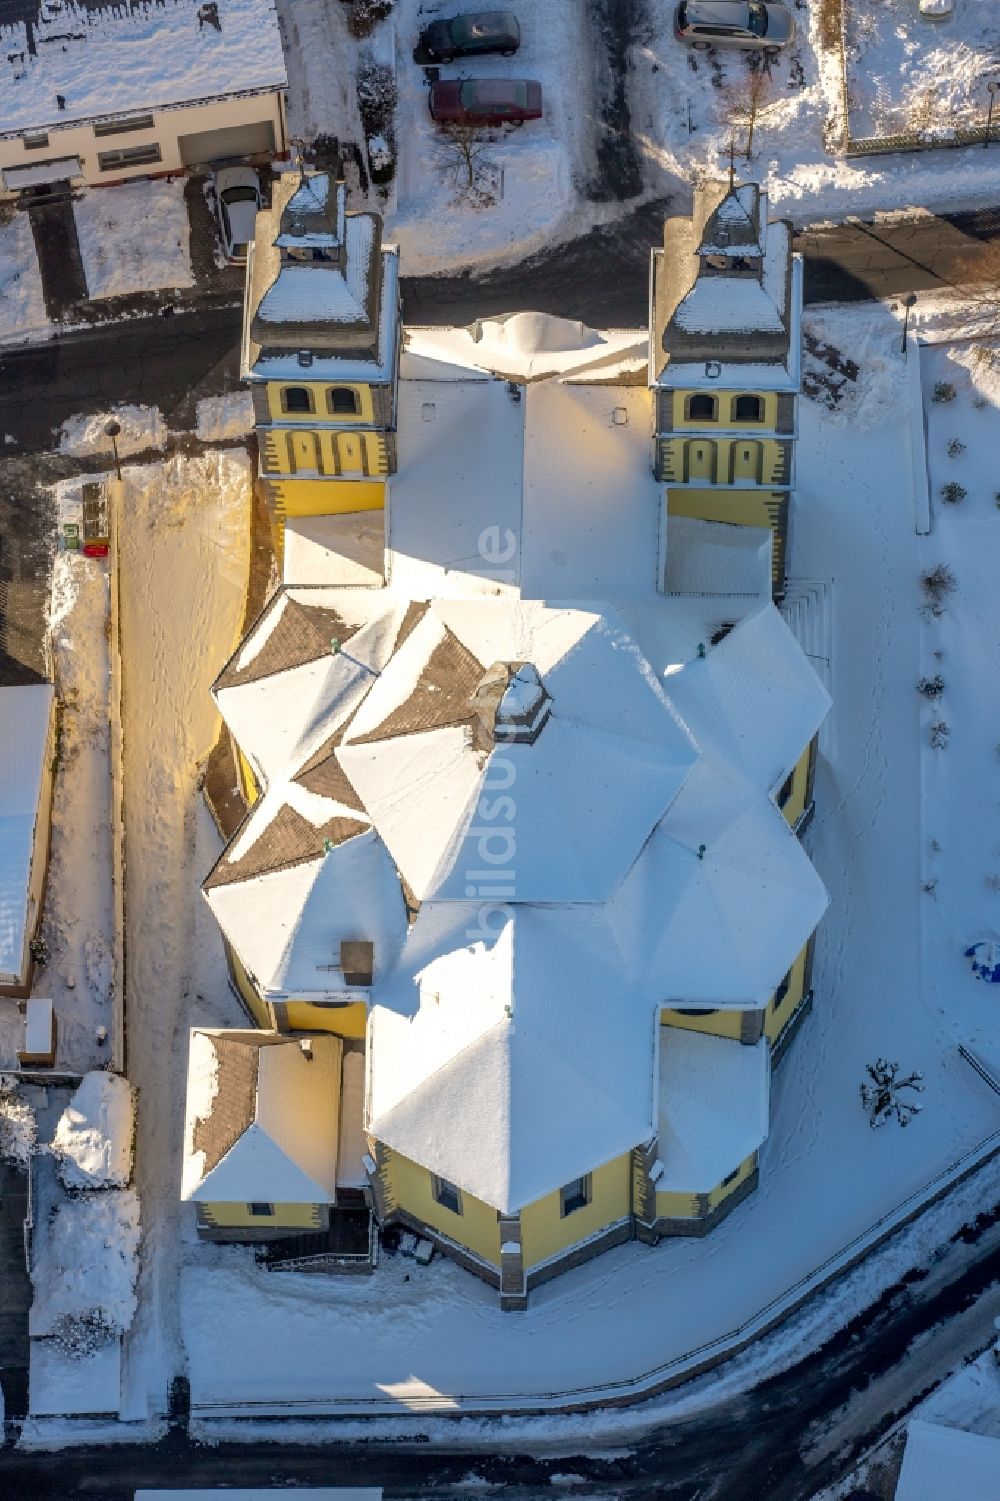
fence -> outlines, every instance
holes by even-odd
[[[110,620],[109,643],[110,682],[109,704],[112,787],[112,871],[114,913],[113,1008],[111,1047],[111,1058],[114,1070],[125,1073],[127,1056],[125,1010],[126,964],[125,884],[126,872],[123,752],[123,676],[120,599],[120,551],[119,538],[124,502],[124,484],[118,479],[107,481],[110,523]]]

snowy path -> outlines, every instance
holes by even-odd
[[[362,142],[364,137],[357,105],[354,70],[358,45],[349,33],[346,20],[348,8],[337,0],[276,0],[289,81],[288,116],[289,135],[311,141],[318,136],[329,135],[344,141]]]
[[[249,554],[249,465],[244,453],[223,452],[127,470],[121,565],[124,696],[127,933],[128,1073],[140,1092],[135,1177],[142,1204],[143,1231],[137,1317],[126,1346],[122,1415],[141,1419],[164,1412],[169,1381],[185,1369],[178,1310],[179,1185],[188,1027],[206,996],[209,1015],[225,1023],[237,1020],[218,961],[221,947],[216,933],[206,982],[199,883],[213,856],[208,823],[197,787],[198,769],[213,744],[218,722],[208,687],[235,640],[241,622]]]

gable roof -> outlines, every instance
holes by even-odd
[[[907,1439],[895,1495],[897,1501],[996,1501],[1000,1471],[1000,1439],[972,1433],[940,1424],[911,1418],[907,1426]]]
[[[309,1039],[309,1057],[298,1040],[256,1031],[217,1032],[193,1030],[190,1037],[184,1157],[181,1198],[202,1202],[335,1203],[341,1061],[343,1049],[340,1039],[330,1035]]]

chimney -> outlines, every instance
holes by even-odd
[[[373,979],[373,959],[374,947],[372,941],[359,941],[343,940],[340,946],[340,967],[344,975],[345,984],[350,987],[370,987]]]

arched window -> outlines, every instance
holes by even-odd
[[[282,408],[285,413],[312,413],[314,409],[312,394],[307,388],[290,386],[282,388],[281,396],[282,402]]]
[[[736,398],[734,406],[734,419],[739,422],[762,422],[764,413],[763,408],[764,404],[761,397],[753,395],[741,395]]]
[[[715,421],[717,409],[717,398],[707,394],[695,394],[688,398],[687,416],[689,420],[702,420]]]
[[[358,395],[353,389],[341,387],[334,387],[329,389],[327,394],[328,412],[333,415],[355,415],[359,412],[360,406]]]

